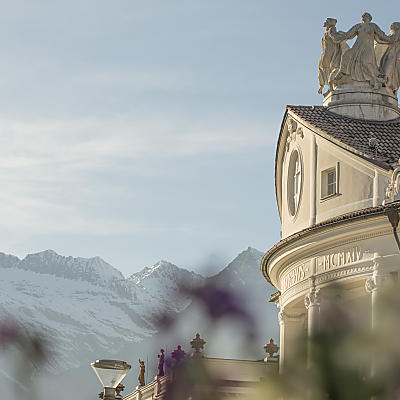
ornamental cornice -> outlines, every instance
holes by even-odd
[[[299,297],[299,296],[304,294],[310,287],[309,281],[305,280],[293,286],[289,289],[283,294],[281,296],[281,306],[284,307],[286,306],[288,302]]]
[[[267,267],[271,260],[276,260],[290,253],[292,259],[295,252],[297,260],[287,260],[291,263],[298,261],[299,254],[303,253],[302,258],[304,258],[311,252],[310,247],[313,243],[309,243],[315,236],[329,233],[330,236],[323,240],[319,237],[317,246],[312,246],[312,252],[318,251],[316,248],[324,249],[333,240],[334,236],[338,236],[342,234],[347,237],[340,239],[330,246],[330,248],[339,245],[343,245],[366,239],[387,235],[391,235],[391,229],[386,220],[384,213],[387,207],[382,206],[372,208],[350,213],[336,218],[331,221],[325,221],[305,229],[282,240],[270,249],[263,257],[261,264],[261,270],[265,278],[272,283],[270,279]],[[388,226],[377,231],[364,233],[354,236],[354,229],[352,232],[346,231],[350,226],[354,227],[358,227],[363,230],[372,229],[376,228],[376,223],[372,223],[371,219],[381,219],[381,223]],[[400,202],[391,203],[392,206],[400,208]]]
[[[362,265],[346,267],[342,268],[332,271],[326,272],[316,276],[316,285],[320,285],[343,278],[351,276],[352,277],[360,277],[365,275],[370,274],[373,269],[372,259],[367,265]]]
[[[373,259],[362,261],[362,264],[339,268],[331,271],[325,272],[315,276],[315,285],[321,287],[325,286],[331,282],[345,278],[359,278],[369,274],[373,271],[374,265]],[[302,296],[307,295],[307,291],[311,289],[309,278],[294,285],[280,296],[281,307],[285,307],[289,303]]]
[[[323,256],[322,255],[338,248],[356,244],[365,240],[382,236],[391,235],[393,230],[390,227],[373,232],[366,233],[355,236],[353,231],[351,236],[338,240],[333,234],[329,239],[329,241],[320,241],[313,246],[312,244],[304,246],[304,242],[299,241],[293,244],[288,248],[283,248],[276,254],[276,258],[285,258],[284,267],[280,268],[276,273],[276,277],[278,282],[281,280],[283,275],[294,266],[300,264],[306,264],[311,258]],[[372,249],[365,249],[364,253],[373,253]],[[294,259],[293,261],[287,262],[286,258]]]

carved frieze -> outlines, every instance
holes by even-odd
[[[280,298],[281,305],[285,304],[299,294],[305,292],[310,286],[308,281],[312,274],[317,284],[332,280],[333,281],[351,275],[363,275],[371,272],[373,268],[373,254],[369,251],[363,249],[361,245],[354,245],[352,247],[342,248],[336,248],[327,253],[303,260],[291,265],[280,277],[280,290],[282,294]],[[310,267],[315,264],[315,267]]]
[[[341,250],[337,250],[319,257],[317,259],[317,268],[319,272],[323,272],[329,270],[347,265],[361,260],[363,255],[363,251],[361,246],[355,246],[350,248]]]
[[[300,263],[302,264],[297,265],[293,268],[287,273],[284,276],[281,282],[281,291],[284,292],[289,288],[296,284],[297,283],[305,279],[306,275],[306,267],[304,263]]]
[[[286,141],[286,151],[288,151],[290,147],[290,143],[296,141],[297,137],[304,138],[304,135],[302,127],[298,127],[296,122],[291,118],[289,118],[288,121],[287,129],[288,131],[288,135]]]

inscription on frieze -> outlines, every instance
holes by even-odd
[[[322,271],[326,271],[335,268],[347,265],[353,263],[362,259],[363,252],[361,246],[356,246],[351,248],[344,250],[333,252],[322,256],[317,258],[317,262],[318,270]]]
[[[282,280],[281,291],[283,292],[304,279],[306,275],[306,271],[305,264],[303,263],[298,265],[285,275]]]

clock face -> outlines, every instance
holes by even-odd
[[[302,191],[303,177],[303,171],[302,160],[299,151],[296,149],[291,152],[289,163],[287,185],[288,207],[290,215],[295,216],[297,212],[300,203]]]

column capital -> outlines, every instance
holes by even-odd
[[[279,310],[278,316],[278,320],[280,325],[283,325],[285,321],[285,314],[283,310],[281,310],[280,312]]]
[[[376,277],[370,276],[366,279],[365,286],[365,288],[367,292],[372,293],[377,287],[376,281],[375,278]]]
[[[305,296],[304,301],[306,309],[308,309],[311,307],[315,306],[319,306],[321,303],[321,299],[320,290],[315,288],[312,288],[309,293]]]
[[[288,322],[301,322],[304,320],[305,316],[305,314],[304,313],[300,314],[289,314],[283,310],[281,310],[278,314],[278,318],[280,326],[281,325],[283,325]]]

